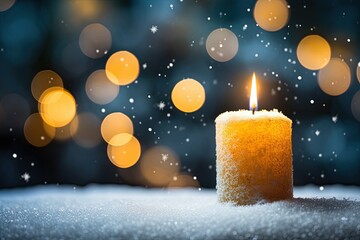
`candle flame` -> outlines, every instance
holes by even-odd
[[[252,83],[250,97],[249,107],[253,112],[253,114],[255,110],[257,110],[258,103],[257,102],[257,95],[256,78],[255,73],[253,73],[252,79]]]

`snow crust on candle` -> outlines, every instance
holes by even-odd
[[[289,121],[291,123],[292,121],[279,111],[276,109],[274,109],[270,111],[265,110],[255,111],[255,114],[252,113],[252,111],[246,110],[232,111],[228,111],[221,114],[216,118],[215,122],[217,123],[219,122],[248,120],[253,119],[281,119]]]
[[[292,198],[293,191],[292,186],[292,158],[291,135],[291,127],[292,121],[276,109],[269,111],[256,111],[255,114],[247,110],[243,110],[223,113],[219,115],[215,121],[216,122],[217,184],[217,188],[218,198],[220,202],[232,202],[241,205],[253,204],[257,202],[282,200]]]

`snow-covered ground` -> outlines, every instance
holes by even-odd
[[[76,188],[65,186],[41,186],[24,189],[6,190],[0,190],[0,239],[14,238],[21,239],[160,239],[347,239],[360,239],[360,187],[332,186],[325,186],[323,190],[314,186],[296,187],[294,200],[246,206],[233,206],[229,204],[221,204],[217,202],[215,190],[204,190],[200,191],[191,189],[167,190],[137,188],[133,187],[93,185],[85,188]]]

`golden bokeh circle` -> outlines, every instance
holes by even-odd
[[[95,103],[102,105],[107,104],[113,101],[118,95],[120,90],[119,86],[110,81],[107,76],[105,70],[97,70],[92,73],[87,79],[85,88],[87,96],[89,97],[89,99]]]
[[[78,145],[83,147],[86,148],[92,148],[100,144],[101,140],[100,128],[101,122],[99,118],[94,114],[89,112],[85,112],[77,115],[70,125],[70,129],[71,135],[73,139]]]
[[[68,124],[72,121],[76,114],[76,103],[74,98],[69,92],[61,88],[55,87],[47,90],[42,94],[39,100],[39,112],[44,121],[49,125],[55,127],[62,127]]]
[[[48,96],[46,95],[52,92],[62,92],[66,91],[63,87],[59,87],[55,86],[57,87],[52,87],[45,90],[41,95],[38,100],[38,107],[40,110],[40,105],[44,102],[43,100],[45,96]]]
[[[132,135],[128,133],[125,134],[121,133],[119,134],[118,134],[111,138],[110,142],[109,140],[109,145],[116,146],[120,146],[124,145],[131,140],[133,135]]]
[[[288,3],[284,0],[258,0],[255,5],[254,10],[254,18],[258,25],[263,29],[267,31],[277,31],[283,28],[287,23],[289,18],[289,14]]]
[[[207,38],[206,43],[206,49],[210,57],[217,61],[221,62],[225,62],[230,60],[235,57],[238,51],[238,40],[235,34],[231,31],[225,28],[219,28],[211,32]]]
[[[93,20],[98,19],[103,15],[107,5],[106,1],[92,0],[77,0],[75,1],[65,1],[63,6],[64,8],[62,11],[64,15],[63,16],[71,26],[84,24],[84,22],[95,21]]]
[[[113,145],[116,145],[115,141],[113,138],[117,135],[123,133],[127,133],[131,135],[133,134],[133,124],[130,118],[124,114],[120,112],[115,112],[110,114],[105,117],[101,124],[101,134],[103,138],[107,143],[111,143],[111,139]]]
[[[16,0],[1,0],[0,3],[0,12],[3,12],[9,9],[14,5],[15,1]]]
[[[63,82],[60,76],[55,72],[51,70],[45,70],[38,72],[34,77],[31,84],[31,91],[34,98],[39,101],[41,95],[48,89],[54,87],[58,87],[63,88]]]
[[[188,112],[188,113],[196,111],[201,108],[205,101],[205,90],[203,86],[197,81],[193,79],[184,79],[177,83],[174,87],[171,94],[171,97],[174,104],[178,109],[184,112]]]
[[[85,27],[80,34],[79,39],[79,45],[82,52],[87,56],[94,59],[102,57],[107,54],[111,47],[112,42],[112,38],[111,33],[104,25],[96,23],[90,24]]]
[[[115,136],[114,137],[118,139],[116,142],[121,142],[124,144],[115,146],[114,145],[108,144],[107,152],[109,160],[116,166],[120,168],[128,168],[136,164],[140,157],[141,153],[141,146],[138,140],[133,135],[126,133],[122,133]]]
[[[318,75],[318,83],[320,87],[323,91],[329,95],[333,96],[337,96],[342,94],[349,88],[351,81],[351,72],[349,66],[345,62],[338,58],[332,58],[327,65],[323,68],[319,70]]]
[[[112,82],[117,85],[126,85],[132,83],[138,77],[140,70],[139,62],[135,55],[127,51],[120,51],[111,55],[109,59],[107,60],[105,69],[108,79]]]
[[[331,49],[329,43],[325,39],[318,35],[310,35],[303,38],[298,45],[297,50],[297,55],[298,59],[302,66],[308,69],[313,70],[318,70],[322,68],[327,65],[330,60],[331,56]]]
[[[141,159],[140,164],[140,169],[143,176],[147,181],[149,186],[162,187],[167,186],[172,179],[177,176],[180,168],[180,164],[179,159],[176,153],[171,149],[167,147],[163,146],[157,146],[149,149],[144,153]]]
[[[39,113],[35,113],[31,115],[30,115],[25,122],[24,127],[24,135],[27,141],[34,146],[38,147],[42,147],[47,145],[54,139],[55,135],[55,128],[45,123]]]

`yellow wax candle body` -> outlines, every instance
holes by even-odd
[[[216,119],[216,148],[217,158],[216,162],[217,170],[217,191],[219,202],[231,202],[241,205],[245,205],[252,204],[263,201],[272,201],[288,199],[292,198],[293,194],[292,171],[291,120],[275,109],[271,111],[258,111],[254,114],[250,111],[244,110],[222,113]]]

